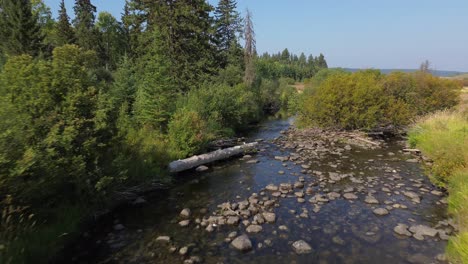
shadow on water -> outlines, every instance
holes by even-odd
[[[405,162],[409,158],[399,151],[402,146],[390,141],[384,149],[368,150],[354,150],[341,160],[339,167],[330,167],[337,157],[315,161],[313,169],[321,172],[336,171],[343,173],[353,173],[362,177],[377,177],[378,184],[372,187],[376,192],[375,197],[382,202],[405,204],[409,209],[393,209],[388,216],[378,217],[371,212],[377,207],[363,203],[368,189],[357,192],[359,200],[349,201],[342,198],[323,205],[317,213],[313,212],[314,206],[308,202],[299,204],[294,197],[281,198],[279,207],[274,208],[277,218],[275,224],[264,224],[261,233],[249,234],[255,249],[246,253],[234,251],[225,240],[230,232],[245,233],[245,226],[219,226],[215,232],[209,233],[202,228],[198,228],[195,219],[211,215],[221,203],[245,200],[253,193],[259,193],[270,183],[296,182],[299,175],[305,177],[307,183],[317,182],[317,176],[300,173],[302,168],[289,161],[284,164],[273,157],[289,155],[289,151],[281,148],[271,142],[290,126],[294,119],[266,120],[249,138],[265,140],[260,144],[261,151],[254,157],[259,163],[249,164],[238,158],[229,161],[213,164],[208,172],[202,173],[188,172],[178,175],[174,188],[145,196],[147,203],[136,206],[123,206],[84,235],[69,252],[63,262],[71,263],[182,263],[191,256],[197,256],[205,263],[404,263],[412,256],[417,255],[423,260],[433,260],[437,254],[443,253],[446,243],[436,238],[428,238],[422,241],[411,238],[402,238],[395,235],[392,229],[399,223],[433,225],[446,218],[444,205],[439,203],[440,198],[425,195],[420,205],[411,204],[403,195],[390,194],[380,191],[391,179],[388,169],[397,170],[407,187],[415,183],[410,179],[422,179],[422,186],[431,186],[418,164]],[[315,186],[313,192],[320,193],[328,189],[338,192],[350,187],[361,189],[360,185],[347,180],[337,184],[323,187]],[[294,254],[290,243],[301,239],[306,241],[313,247],[313,253],[306,255]],[[179,213],[184,207],[192,210],[191,224],[187,227],[179,227]],[[177,252],[171,253],[171,247],[179,248],[188,246],[189,254],[184,257]],[[171,244],[158,243],[154,240],[163,234],[171,237]],[[122,224],[126,228],[120,231],[113,230],[116,224]],[[309,213],[307,219],[298,216],[305,211]],[[278,230],[281,224],[287,226],[288,231]],[[282,176],[277,172],[281,170],[286,171]],[[388,152],[397,153],[390,158]]]

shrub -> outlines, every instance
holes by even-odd
[[[341,73],[334,74],[325,80],[318,88],[313,96],[308,96],[304,101],[304,106],[300,113],[300,117],[305,125],[310,124],[343,129],[372,128],[378,125],[383,116],[385,103],[386,99],[383,90],[379,84],[380,75],[373,72],[366,71],[353,74]]]
[[[184,158],[199,153],[207,143],[214,139],[215,135],[210,131],[206,121],[202,119],[200,115],[195,111],[184,108],[180,108],[174,115],[168,126],[169,143],[171,156],[174,158]]]
[[[248,124],[252,122],[258,121],[261,115],[259,103],[253,91],[242,85],[237,85],[233,87],[223,84],[208,84],[197,90],[190,91],[188,95],[181,97],[178,103],[178,108],[186,108],[199,114],[203,120],[212,120],[217,122],[222,128],[221,132],[229,134],[229,130],[234,131],[242,130]]]
[[[360,71],[352,74],[340,71],[325,70],[320,72],[307,84],[299,110],[299,124],[305,126],[322,126],[343,129],[373,129],[379,127],[385,127],[390,125],[396,128],[407,125],[419,115],[452,107],[457,104],[460,87],[459,82],[438,78],[426,73],[420,72],[412,74],[400,73],[393,73],[386,76],[381,75],[379,71],[373,70]]]

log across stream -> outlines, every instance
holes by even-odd
[[[316,132],[286,131],[292,120],[272,120],[264,123],[250,138],[264,138],[257,146],[258,154],[211,164],[209,170],[201,173],[191,170],[180,173],[171,189],[147,195],[141,203],[124,206],[90,230],[68,250],[63,263],[290,263],[445,263],[442,255],[447,244],[447,236],[453,232],[452,222],[447,218],[445,194],[430,184],[415,156],[403,151],[405,145],[397,141],[382,142],[379,146],[359,146],[361,140],[347,141],[344,135],[321,131]]]

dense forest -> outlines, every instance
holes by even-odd
[[[0,0],[0,190],[4,207],[0,233],[1,257],[13,262],[54,254],[64,238],[60,234],[72,232],[88,214],[111,204],[123,189],[149,181],[164,185],[172,180],[165,171],[168,161],[200,153],[211,140],[232,136],[287,104],[287,100],[294,91],[288,84],[312,76],[327,65],[323,55],[306,59],[305,55],[296,56],[285,50],[281,54],[257,56],[253,18],[248,10],[242,18],[234,0],[221,0],[215,8],[204,0],[186,1],[147,1],[127,0],[120,20],[106,12],[96,13],[96,8],[90,0],[76,0],[73,8],[74,20],[70,19],[63,0],[60,5],[58,18],[54,19],[50,8],[41,0]]]

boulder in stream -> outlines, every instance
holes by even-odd
[[[296,254],[307,254],[312,252],[312,248],[308,243],[303,240],[297,240],[299,241],[295,241],[292,245],[293,249],[294,250]]]
[[[231,242],[231,246],[240,251],[247,251],[252,249],[252,243],[248,237],[247,235],[241,235],[236,238]]]

